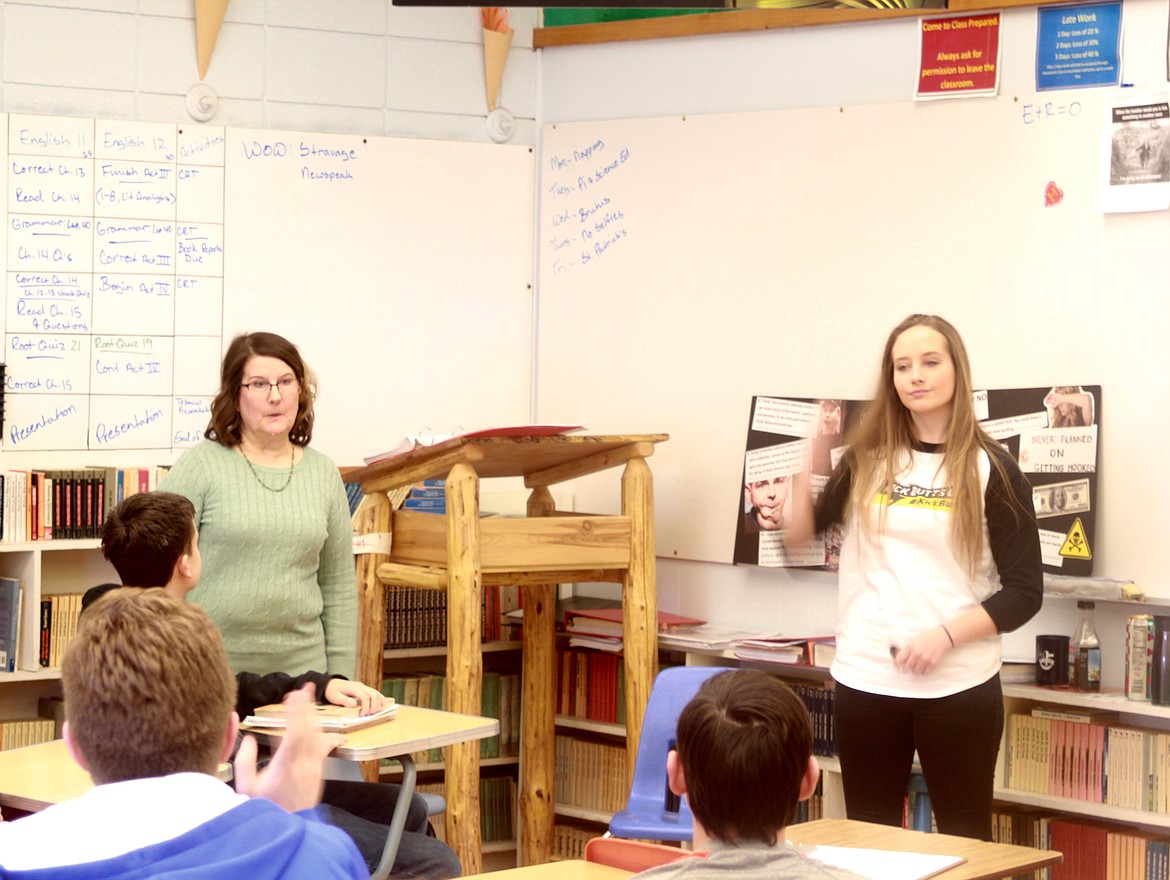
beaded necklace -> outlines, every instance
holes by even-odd
[[[241,445],[239,449],[249,469],[260,486],[269,492],[278,493],[282,492],[290,485],[294,470],[296,446],[292,447],[289,469],[283,484],[276,488],[268,485],[261,477],[243,450]]]

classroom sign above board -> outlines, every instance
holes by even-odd
[[[976,415],[985,431],[1013,456],[1032,488],[1032,500],[1037,519],[1045,572],[1086,577],[1092,573],[1098,465],[1098,437],[1101,409],[1101,386],[1057,385],[1052,387],[977,391],[975,398]],[[756,396],[752,400],[744,461],[742,498],[736,516],[735,562],[768,566],[799,566],[835,569],[841,542],[837,529],[818,536],[807,548],[787,548],[782,537],[791,517],[793,476],[806,472],[814,499],[823,489],[845,449],[843,439],[864,410],[865,402],[839,399],[802,399]]]

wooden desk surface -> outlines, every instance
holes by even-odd
[[[668,440],[668,434],[614,435],[562,434],[543,436],[456,437],[347,472],[345,481],[361,483],[366,491],[382,491],[426,479],[445,478],[455,462],[470,463],[481,478],[530,475],[550,471],[555,477],[548,482],[557,482],[555,471],[559,468],[570,468],[564,479],[625,463],[619,450],[637,444],[640,456],[651,455],[654,444]],[[573,468],[574,464],[592,458],[593,464],[584,469]]]
[[[1062,862],[1063,856],[1058,852],[1005,844],[990,843],[957,836],[922,832],[845,819],[823,819],[787,827],[787,837],[793,844],[848,846],[863,848],[963,856],[966,861],[935,876],[942,880],[994,880]]]
[[[78,797],[94,787],[90,775],[74,762],[62,739],[0,752],[0,805],[31,812],[39,811],[53,804]],[[226,782],[232,778],[231,764],[220,764],[217,777]]]
[[[499,733],[499,721],[493,718],[401,705],[392,719],[345,733],[346,742],[331,753],[335,757],[356,761],[363,761],[396,757],[424,750],[488,738]],[[241,725],[242,729],[254,735],[260,742],[274,742],[283,735],[283,731],[266,728],[254,728]]]
[[[490,878],[494,880],[621,880],[633,876],[631,872],[606,865],[580,860],[562,860],[542,864],[490,872],[485,874],[470,875],[471,877]]]
[[[27,811],[39,811],[52,804],[77,797],[94,787],[89,774],[78,766],[70,756],[63,740],[54,741],[0,752],[0,805]]]

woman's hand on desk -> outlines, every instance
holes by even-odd
[[[291,812],[312,808],[319,803],[323,788],[323,760],[338,746],[345,742],[345,737],[337,733],[326,733],[317,724],[314,716],[315,686],[307,683],[304,688],[290,693],[284,701],[288,709],[288,725],[271,761],[262,771],[257,771],[257,744],[254,736],[245,736],[239,747],[233,766],[237,792],[253,797],[263,797]]]
[[[325,689],[325,701],[333,705],[349,707],[360,706],[360,714],[364,716],[380,710],[386,705],[386,698],[381,692],[362,683],[342,678],[332,678],[328,683]]]

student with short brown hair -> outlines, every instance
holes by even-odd
[[[102,551],[128,587],[162,586],[170,595],[182,600],[199,582],[202,566],[192,502],[180,494],[158,491],[129,496],[110,511],[102,529]],[[326,780],[321,800],[321,813],[354,839],[371,872],[380,864],[392,815],[401,791],[401,785],[344,780]],[[384,696],[377,690],[337,675],[309,671],[294,677],[278,671],[261,676],[251,672],[238,672],[233,688],[238,684],[235,706],[238,717],[245,718],[261,705],[280,701],[287,694],[312,682],[322,703],[360,707],[363,715],[383,708]],[[393,875],[439,880],[461,876],[462,867],[453,849],[431,834],[426,802],[416,794],[412,799],[392,871]],[[83,599],[83,607],[113,585],[92,588]]]
[[[237,764],[237,793],[213,775],[234,745],[239,722],[232,710],[236,688],[219,633],[202,610],[157,590],[119,589],[100,599],[83,615],[61,666],[67,714],[63,735],[71,755],[91,776],[96,786],[81,797],[0,826],[0,875],[8,880],[164,877],[181,875],[266,880],[307,877],[352,880],[368,877],[368,870],[349,836],[319,820],[312,808],[320,793],[322,761],[341,736],[322,733],[313,721],[310,694],[292,696],[290,731],[267,770],[256,774],[254,747]]]
[[[795,821],[798,803],[813,795],[821,771],[812,752],[812,722],[801,699],[780,680],[760,670],[732,670],[708,678],[680,714],[676,731],[676,748],[668,754],[667,771],[671,791],[687,798],[695,822],[694,849],[708,849],[706,858],[684,859],[647,870],[637,876],[649,880],[716,880],[727,877],[767,880],[861,880],[855,874],[808,859],[785,842],[785,828]]]

